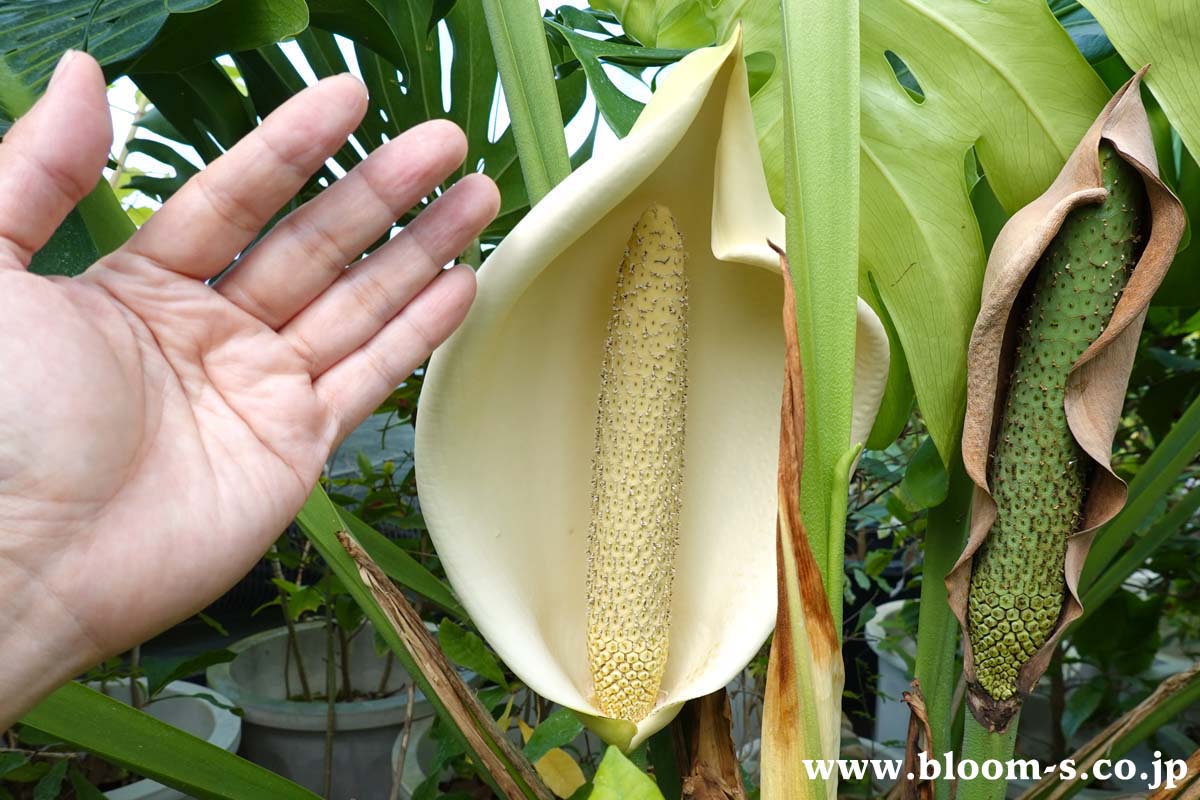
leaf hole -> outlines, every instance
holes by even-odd
[[[745,59],[748,75],[750,95],[754,96],[768,81],[774,73],[776,66],[776,58],[774,54],[768,51],[758,51],[747,55]]]
[[[915,75],[904,60],[892,50],[885,50],[884,54],[900,87],[904,89],[912,101],[918,105],[923,103],[925,99],[925,94]]]

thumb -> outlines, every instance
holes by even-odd
[[[106,95],[106,85],[99,64],[88,54],[69,50],[62,56],[44,95],[14,124],[0,145],[0,268],[27,268],[33,254],[43,246],[75,205],[97,185],[113,137]]]

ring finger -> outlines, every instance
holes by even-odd
[[[320,195],[284,218],[268,235],[241,258],[229,275],[217,283],[217,291],[273,328],[279,328],[321,294],[332,283],[405,212],[430,193],[464,160],[467,145],[464,135],[452,122],[434,120],[414,127],[383,146]]]
[[[473,174],[463,178],[390,241],[344,273],[331,287],[279,331],[309,361],[311,374],[315,377],[357,349],[378,332],[454,258],[462,252],[496,214],[499,204],[499,195],[494,183],[487,176]]]

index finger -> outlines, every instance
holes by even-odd
[[[193,177],[147,221],[123,248],[125,252],[141,256],[169,270],[202,280],[212,277],[229,264],[279,208],[283,206],[345,141],[361,120],[368,104],[365,86],[351,75],[339,75],[322,81],[296,95],[270,114],[258,127],[200,173]]]

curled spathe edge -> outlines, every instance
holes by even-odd
[[[1161,180],[1148,121],[1139,90],[1145,66],[1111,98],[1047,191],[1015,214],[1002,229],[988,258],[979,311],[969,344],[967,405],[962,442],[963,463],[975,486],[968,540],[962,555],[946,577],[949,604],[962,629],[968,704],[977,720],[991,731],[1003,732],[1047,668],[1062,634],[1083,612],[1078,582],[1097,527],[1111,520],[1126,505],[1127,487],[1111,467],[1111,451],[1137,346],[1149,303],[1173,259],[1186,222],[1182,205]],[[1101,202],[1105,196],[1098,158],[1100,142],[1105,140],[1144,177],[1150,211],[1150,236],[1107,326],[1070,369],[1066,385],[1065,408],[1068,424],[1077,443],[1097,465],[1086,492],[1081,529],[1069,537],[1064,567],[1067,596],[1057,623],[1046,643],[1019,669],[1017,694],[1003,702],[993,699],[977,683],[966,616],[973,557],[986,540],[996,516],[996,504],[988,488],[988,463],[1003,411],[1007,378],[1012,366],[1013,331],[1020,318],[1014,307],[1026,280],[1072,210],[1082,205]]]

